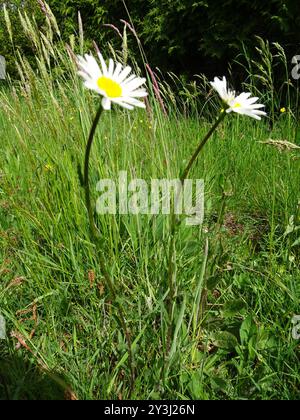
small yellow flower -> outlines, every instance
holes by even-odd
[[[46,164],[44,167],[45,171],[48,172],[53,170],[53,166],[50,164]]]
[[[280,110],[281,113],[286,113],[286,108],[284,107],[283,106]]]

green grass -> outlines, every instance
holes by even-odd
[[[300,314],[299,217],[300,149],[282,151],[261,142],[272,139],[299,143],[297,115],[298,92],[293,88],[284,104],[288,113],[277,116],[278,106],[284,102],[282,92],[275,91],[268,44],[264,44],[261,54],[263,66],[257,65],[258,76],[251,70],[245,88],[258,95],[272,117],[259,122],[231,114],[210,139],[189,176],[205,180],[205,219],[202,227],[187,227],[183,222],[176,237],[176,298],[173,302],[171,322],[168,301],[168,253],[170,221],[168,216],[96,216],[103,241],[102,252],[117,291],[117,300],[113,299],[101,272],[96,250],[91,240],[83,192],[78,178],[78,163],[82,166],[86,141],[99,100],[84,90],[60,38],[54,42],[55,18],[46,16],[44,36],[29,18],[21,20],[25,35],[34,42],[37,61],[35,72],[22,54],[16,56],[21,83],[0,90],[0,123],[2,152],[0,156],[0,312],[7,322],[7,340],[0,340],[0,399],[125,399],[299,399],[299,342],[292,337],[292,315]],[[210,87],[204,75],[198,78],[198,86],[180,83],[174,75],[170,75],[180,94],[176,96],[166,82],[159,84],[169,112],[168,118],[163,116],[154,97],[149,79],[151,112],[124,112],[117,108],[102,117],[92,152],[91,179],[93,198],[97,199],[96,184],[102,178],[117,178],[119,171],[128,171],[129,177],[146,179],[177,178],[219,111],[220,105],[209,92]],[[135,377],[134,388],[131,395],[127,344],[118,313],[121,304],[133,343]],[[128,56],[134,61],[124,39],[122,52],[108,51],[119,61]],[[71,41],[73,50],[84,51],[83,33]],[[287,68],[287,61],[283,51],[279,57]],[[258,80],[266,80],[260,88],[256,84]]]
[[[166,311],[168,217],[128,216],[101,216],[96,220],[106,242],[103,249],[132,336],[136,377],[132,399],[166,398],[171,399],[298,399],[300,382],[299,363],[299,343],[292,338],[292,316],[299,313],[300,284],[299,247],[292,246],[297,234],[284,235],[291,215],[299,225],[299,202],[300,168],[299,153],[282,152],[259,142],[269,139],[295,139],[295,134],[286,115],[281,115],[271,133],[267,122],[257,122],[232,116],[228,117],[207,145],[191,173],[191,178],[205,178],[206,189],[204,229],[182,225],[176,242],[178,299],[175,306],[171,356],[165,357],[167,316]],[[0,309],[7,322],[8,339],[0,342],[0,398],[22,399],[61,398],[68,387],[81,399],[115,399],[129,397],[129,376],[127,346],[118,318],[117,305],[111,299],[100,271],[95,250],[90,238],[83,193],[78,180],[77,163],[82,163],[85,143],[96,107],[96,99],[72,82],[50,97],[42,83],[31,97],[17,97],[8,92],[2,94],[0,113],[1,147],[0,168]],[[96,199],[96,183],[100,178],[117,177],[120,170],[126,170],[135,178],[176,178],[210,124],[201,117],[184,117],[175,112],[165,119],[155,107],[151,118],[144,112],[127,113],[118,110],[105,114],[99,127],[92,155],[92,185]],[[199,325],[194,323],[196,311],[195,296],[202,279],[202,270],[207,283],[202,295],[208,296]],[[224,222],[220,232],[215,231],[224,191],[227,197]],[[27,345],[16,350],[17,339],[10,336],[11,330],[22,336]],[[209,243],[207,263],[205,264],[205,241]]]

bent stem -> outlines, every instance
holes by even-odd
[[[104,257],[101,252],[102,244],[100,233],[94,221],[94,213],[91,199],[89,177],[89,165],[91,150],[97,126],[103,111],[102,105],[100,105],[92,125],[86,148],[85,156],[84,169],[83,186],[85,190],[85,200],[88,213],[90,229],[93,242],[94,242],[97,247],[101,271],[108,287],[111,295],[117,306],[119,314],[119,320],[125,334],[128,348],[128,361],[131,374],[130,395],[132,394],[135,377],[133,362],[132,345],[130,333],[127,327],[123,309],[118,301],[113,281],[106,267],[106,263]]]
[[[180,222],[176,217],[175,212],[176,205],[179,197],[178,194],[175,198],[172,208],[170,228],[170,241],[168,257],[168,280],[169,292],[168,299],[169,327],[169,331],[167,341],[167,348],[168,352],[169,352],[172,335],[173,309],[176,296],[176,281],[175,270],[176,266],[175,247],[176,232]],[[224,109],[224,111],[199,144],[192,156],[188,164],[182,173],[180,177],[180,181],[182,185],[182,189],[184,186],[184,182],[187,178],[193,165],[197,159],[200,153],[210,138],[217,128],[223,121],[227,114]]]

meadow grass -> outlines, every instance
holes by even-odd
[[[102,250],[118,296],[114,302],[101,272],[95,247],[91,241],[83,193],[78,174],[78,163],[82,166],[86,141],[100,99],[84,90],[76,74],[70,51],[54,46],[55,20],[47,17],[47,33],[41,34],[26,16],[21,23],[37,50],[37,72],[33,71],[26,58],[17,54],[21,83],[8,85],[0,91],[0,125],[2,152],[0,156],[0,312],[6,318],[8,338],[0,341],[0,399],[256,399],[299,399],[299,342],[292,337],[292,315],[300,314],[299,227],[300,152],[291,148],[286,141],[299,143],[298,124],[289,102],[285,114],[277,115],[278,102],[266,91],[265,97],[272,117],[260,122],[231,115],[219,126],[192,169],[190,179],[205,179],[205,217],[203,226],[187,227],[183,222],[176,238],[176,297],[174,301],[172,322],[168,309],[168,252],[170,221],[169,216],[95,215],[104,241]],[[96,184],[102,178],[117,179],[119,171],[128,171],[129,177],[149,180],[178,178],[200,140],[207,132],[219,111],[220,104],[207,94],[208,82],[202,77],[200,87],[182,85],[184,103],[176,102],[176,95],[167,84],[160,85],[168,116],[162,112],[154,90],[150,95],[151,110],[130,113],[116,109],[103,115],[97,131],[91,162],[91,182],[94,201],[97,197]],[[123,308],[133,344],[135,380],[131,394],[127,343],[118,315],[119,304]],[[125,42],[121,53],[109,51],[120,60],[131,57]],[[270,73],[266,85],[272,89],[273,78]],[[253,90],[255,79],[250,77],[248,86]],[[275,147],[269,139],[284,141]],[[83,37],[80,33],[80,52],[84,47]],[[149,77],[150,92],[153,80]]]
[[[181,226],[176,246],[178,295],[171,355],[165,358],[167,269],[166,248],[169,218],[165,216],[99,216],[97,221],[105,239],[104,253],[131,331],[136,377],[133,398],[213,399],[217,398],[288,399],[299,397],[299,343],[292,338],[292,315],[299,313],[299,251],[292,244],[296,238],[283,237],[291,216],[299,217],[299,154],[281,151],[259,142],[269,139],[284,139],[288,137],[286,116],[282,115],[271,133],[267,122],[257,123],[246,119],[228,118],[215,134],[192,171],[191,178],[205,178],[206,195],[204,228]],[[1,342],[0,391],[1,398],[57,398],[57,393],[69,387],[79,399],[127,398],[128,392],[127,347],[114,305],[102,277],[93,245],[90,240],[83,194],[78,179],[77,164],[82,162],[86,138],[97,103],[89,93],[80,92],[55,101],[43,93],[30,99],[3,92],[1,100],[0,126],[2,135],[0,210],[1,244],[0,289],[1,311],[7,320],[7,330],[17,336]],[[119,170],[126,170],[135,178],[176,178],[210,123],[200,118],[182,116],[174,112],[167,119],[156,109],[151,117],[144,112],[130,113],[119,111],[105,114],[98,129],[91,168],[94,191],[99,178],[116,178]],[[207,300],[200,323],[195,325],[195,295],[204,271],[208,281],[206,290]],[[221,229],[215,234],[215,228],[222,201],[222,196],[226,196],[226,210]],[[210,243],[206,259],[204,249],[208,237]],[[21,349],[15,348],[21,337]]]

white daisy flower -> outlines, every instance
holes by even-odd
[[[240,95],[236,96],[235,92],[229,89],[227,85],[227,81],[224,76],[222,80],[216,77],[213,82],[211,82],[212,87],[216,90],[221,98],[227,106],[226,112],[228,113],[233,112],[251,117],[261,121],[261,116],[267,116],[266,112],[262,111],[261,108],[264,108],[264,105],[255,103],[260,99],[257,97],[251,97],[251,93],[241,93]]]
[[[146,82],[146,78],[141,78],[131,74],[132,70],[130,66],[123,67],[120,63],[115,63],[111,58],[109,61],[108,67],[102,55],[98,52],[98,56],[101,64],[101,69],[94,56],[86,54],[83,58],[82,56],[77,56],[77,61],[79,69],[78,73],[84,80],[84,84],[87,88],[92,90],[103,96],[102,105],[105,110],[111,110],[111,102],[116,103],[124,108],[131,110],[135,107],[145,108],[145,104],[138,99],[148,96],[145,89],[141,87]]]

